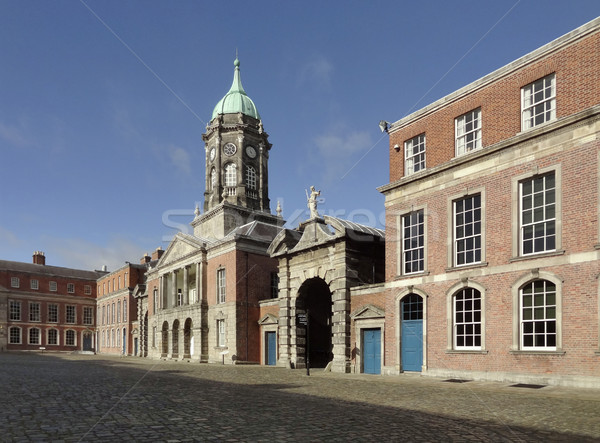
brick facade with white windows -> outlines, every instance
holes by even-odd
[[[95,340],[96,316],[96,279],[104,273],[97,271],[89,271],[46,265],[45,254],[36,250],[33,256],[33,263],[28,263],[0,260],[0,351],[94,351],[97,345]]]
[[[386,303],[385,370],[392,373],[404,370],[402,346],[409,346],[402,336],[402,299],[416,293],[423,302],[421,371],[425,374],[455,377],[587,385],[599,385],[600,358],[599,283],[600,140],[600,19],[595,20],[389,126],[391,183],[380,188],[386,198],[386,279],[389,292]],[[406,174],[404,144],[422,133],[425,140],[425,168]],[[406,215],[419,211],[423,216],[422,246],[412,240],[404,225]],[[423,268],[412,270],[413,247],[423,254]],[[472,135],[470,148],[464,149],[465,114],[469,120]]]

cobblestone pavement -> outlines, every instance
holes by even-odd
[[[304,371],[270,367],[217,365],[86,355],[25,354],[2,353],[0,357],[0,441],[102,441],[345,441],[600,441],[600,390],[547,387],[538,390],[510,387],[506,384],[485,382],[451,383],[418,375],[376,376],[325,373],[313,370],[309,378]]]

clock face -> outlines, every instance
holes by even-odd
[[[231,143],[226,143],[223,149],[224,154],[228,156],[234,155],[237,149],[235,144]]]
[[[249,145],[249,146],[246,147],[246,154],[251,158],[255,158],[257,153],[255,148],[254,147]]]
[[[216,151],[214,147],[210,150],[210,160],[213,161],[215,157]]]

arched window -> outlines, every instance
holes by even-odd
[[[225,166],[225,186],[229,187],[233,187],[236,186],[237,182],[237,171],[236,164],[234,163],[230,163]]]
[[[210,189],[211,191],[215,189],[217,184],[217,176],[215,168],[213,168],[211,169],[210,178]]]
[[[557,344],[557,291],[556,286],[553,282],[546,280],[539,279],[526,283],[520,290],[520,331],[521,349],[526,350],[556,350]]]
[[[482,345],[482,323],[481,300],[481,294],[477,289],[471,288],[464,288],[456,293],[453,298],[453,316],[454,320],[453,343],[454,349],[481,349]]]
[[[256,190],[257,184],[256,176],[256,172],[253,166],[248,165],[247,167],[246,165],[246,185],[247,189],[252,190]]]

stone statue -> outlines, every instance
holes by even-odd
[[[315,218],[319,218],[319,215],[317,209],[317,197],[320,196],[321,190],[317,191],[314,186],[309,187],[311,191],[309,197],[308,192],[306,192],[308,201],[308,207],[310,211],[310,217],[311,219]]]

